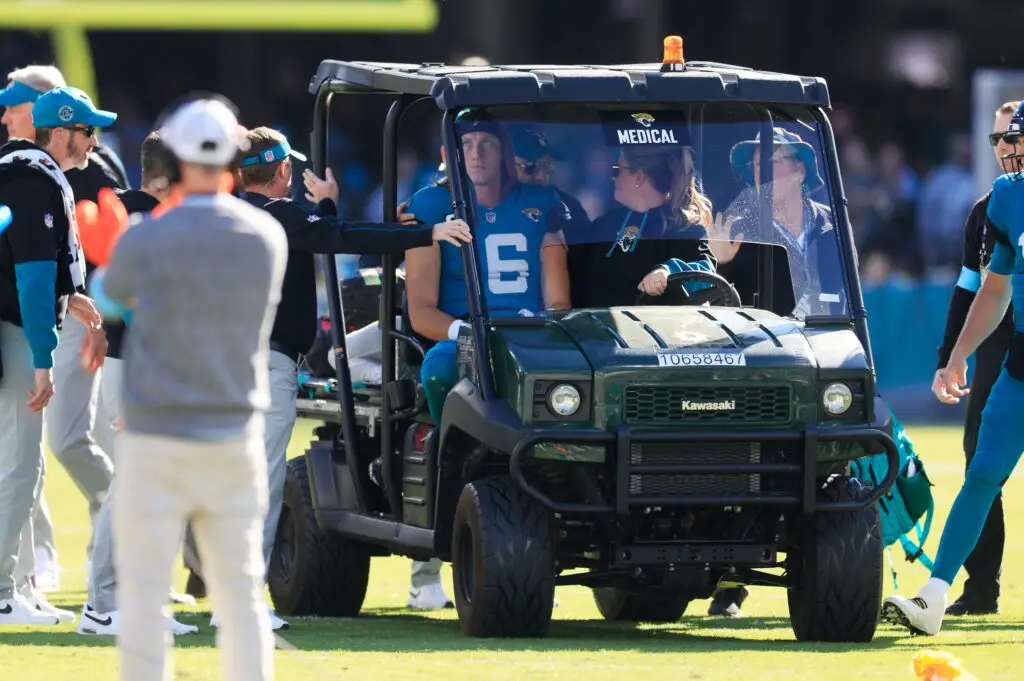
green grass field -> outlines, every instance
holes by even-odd
[[[1004,565],[1002,613],[999,617],[950,619],[938,638],[915,638],[883,625],[871,645],[798,645],[789,626],[783,591],[756,587],[745,607],[747,619],[730,621],[705,617],[706,602],[696,602],[677,625],[632,627],[602,621],[586,588],[564,587],[557,591],[560,602],[549,639],[526,641],[475,640],[461,635],[453,611],[424,615],[405,609],[410,564],[406,558],[376,559],[363,616],[350,620],[292,619],[276,654],[277,678],[286,681],[369,680],[426,678],[463,679],[585,679],[592,681],[624,678],[783,681],[793,679],[843,681],[911,679],[912,654],[923,646],[946,650],[961,658],[966,668],[982,681],[1021,678],[1014,659],[1024,641],[1024,594],[1020,575],[1024,572],[1024,545],[1015,526],[1024,513],[1020,481],[1011,481],[1006,487],[1006,513],[1010,525]],[[118,656],[113,639],[77,636],[73,624],[51,629],[11,629],[0,632],[0,666],[5,680],[37,678],[53,681],[107,681],[117,678]],[[46,490],[57,529],[64,591],[50,596],[53,603],[79,612],[85,597],[82,567],[89,529],[85,503],[60,466],[51,462]],[[934,555],[945,514],[964,474],[959,429],[912,427],[908,429],[934,480],[939,515],[927,550]],[[180,619],[200,626],[201,634],[178,638],[174,658],[177,679],[192,681],[222,679],[208,614],[209,601],[201,601],[195,609],[181,609]],[[915,591],[928,576],[921,566],[906,564],[895,554],[903,592]],[[297,427],[291,454],[300,453],[309,438],[309,423]],[[443,571],[450,594],[450,569]],[[175,582],[183,589],[184,573]]]

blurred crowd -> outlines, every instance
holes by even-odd
[[[954,275],[960,268],[965,221],[978,196],[972,170],[971,140],[966,132],[952,135],[936,155],[941,160],[910,158],[897,138],[870,139],[859,132],[855,117],[848,109],[837,107],[832,119],[849,214],[860,258],[861,274],[865,285],[877,284],[893,278],[917,279],[926,276]]]

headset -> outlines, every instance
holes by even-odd
[[[225,96],[218,93],[203,91],[192,91],[176,99],[161,111],[154,124],[154,130],[160,131],[172,117],[186,105],[203,100],[214,100],[223,103],[235,115],[236,119],[240,117],[240,110],[232,101]],[[180,183],[181,179],[180,161],[165,143],[161,143],[154,149],[153,160],[154,164],[167,180],[169,185]],[[241,161],[248,149],[248,142],[240,146],[239,152],[227,170],[235,175],[240,166]]]

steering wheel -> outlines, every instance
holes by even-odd
[[[735,287],[727,280],[717,273],[700,270],[690,270],[670,274],[665,291],[657,297],[658,301],[682,298],[679,302],[665,302],[659,304],[670,305],[701,305],[708,304],[729,307],[742,307],[741,299]],[[681,285],[672,286],[673,282],[688,282],[698,281],[710,284],[711,287],[691,294]],[[646,293],[640,291],[635,304],[640,304],[648,297]]]

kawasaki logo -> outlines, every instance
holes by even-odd
[[[681,404],[682,411],[732,411],[736,409],[736,400],[728,400],[715,402],[707,401],[699,401],[683,400]]]

